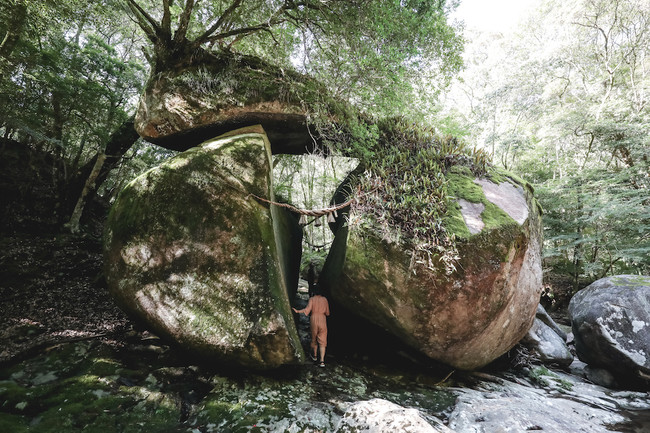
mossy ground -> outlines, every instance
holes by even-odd
[[[414,370],[403,366],[397,368],[372,362],[368,365],[332,364],[323,369],[310,365],[302,365],[263,374],[241,371],[219,372],[205,365],[195,366],[156,339],[134,335],[120,348],[97,341],[84,341],[59,345],[23,362],[0,369],[0,432],[56,433],[77,431],[92,432],[239,432],[279,430],[304,431],[332,431],[347,405],[356,401],[374,398],[382,398],[401,405],[415,407],[430,415],[439,417],[455,403],[455,394],[440,387],[425,384],[440,381],[435,373],[419,367]]]
[[[7,432],[22,431],[52,433],[73,431],[96,432],[173,432],[186,430],[177,427],[181,412],[181,401],[177,395],[162,392],[164,372],[154,364],[150,373],[140,365],[135,365],[108,346],[95,342],[80,342],[55,346],[46,352],[23,363],[0,370],[0,431]],[[143,356],[140,362],[149,362],[149,357]]]

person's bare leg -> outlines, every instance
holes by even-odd
[[[323,363],[324,363],[324,360],[326,348],[322,346],[319,346],[320,350],[320,362]]]

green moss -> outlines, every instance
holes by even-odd
[[[481,203],[485,204],[487,200],[483,191],[482,187],[474,182],[474,175],[468,175],[451,172],[446,175],[448,182],[448,195],[450,199],[463,199],[473,203]]]
[[[23,413],[26,406],[23,403],[29,404],[31,398],[29,394],[29,389],[18,384],[12,381],[4,381],[0,383],[0,407],[8,411],[16,413]]]
[[[481,217],[485,225],[484,229],[489,230],[511,226],[516,228],[518,225],[506,212],[496,205],[488,201],[485,205],[485,210],[481,213]]]
[[[469,238],[471,234],[463,218],[460,206],[456,201],[451,201],[448,206],[446,213],[443,218],[443,223],[448,232],[454,234],[457,238],[464,239]]]
[[[229,432],[264,432],[273,421],[292,418],[291,413],[286,403],[278,400],[262,402],[248,401],[227,401],[214,399],[209,401],[204,405],[198,419],[217,425],[218,431]]]
[[[30,431],[28,422],[24,417],[7,413],[0,412],[0,431],[10,433],[21,433]]]
[[[507,181],[521,186],[525,188],[532,194],[534,193],[534,189],[532,185],[528,182],[519,176],[511,172],[499,167],[491,167],[487,174],[488,179],[495,183],[500,184]]]
[[[472,172],[469,167],[462,165],[455,165],[451,167],[450,167],[448,171],[448,174],[457,174],[459,175],[473,178],[475,176]]]
[[[13,373],[14,380],[0,382],[0,431],[13,432],[30,431],[40,433],[59,433],[63,431],[81,431],[91,433],[103,433],[117,431],[145,433],[152,432],[177,431],[178,421],[180,417],[180,405],[174,399],[147,388],[146,380],[143,386],[122,387],[115,381],[120,377],[129,377],[126,369],[121,369],[122,364],[106,346],[93,347],[85,343],[65,344],[50,355],[42,355],[18,365],[19,370]],[[58,367],[62,363],[70,368],[56,370],[58,377],[43,384],[36,379]],[[139,372],[141,377],[150,372]]]
[[[636,275],[623,275],[617,276],[610,277],[610,280],[613,284],[632,288],[646,286],[646,287],[650,286],[650,277],[646,276]]]
[[[291,251],[295,248],[290,227],[282,222],[284,215],[254,200],[249,193],[273,200],[271,180],[271,147],[261,127],[249,127],[215,138],[177,156],[131,184],[118,198],[107,226],[113,235],[107,238],[107,254],[118,270],[109,269],[109,287],[120,297],[123,307],[137,315],[141,313],[132,301],[134,291],[146,284],[164,293],[168,303],[179,312],[177,319],[182,332],[171,331],[154,316],[149,323],[156,332],[200,353],[251,366],[276,365],[286,361],[277,358],[287,355],[286,343],[292,345],[296,360],[302,359],[302,351],[289,304],[288,287],[297,281],[297,264],[291,265]],[[264,334],[278,312],[283,318],[290,341],[273,345],[282,347],[259,355],[256,349],[272,343],[258,344],[257,340],[279,338],[274,334]],[[215,335],[229,340],[226,344],[246,346],[232,350],[232,355],[222,355],[222,345],[209,343],[215,341]],[[141,249],[153,258],[147,261],[136,253]],[[170,272],[178,276],[176,284],[167,282]],[[132,260],[124,260],[124,251],[137,250],[129,256]],[[181,289],[192,294],[183,298],[176,295]],[[169,251],[181,250],[181,254],[171,258]],[[296,281],[289,281],[292,273]]]
[[[460,167],[449,171],[447,175],[449,199],[453,200],[448,205],[447,212],[443,220],[448,232],[453,233],[458,238],[469,238],[471,235],[465,223],[459,206],[456,200],[461,199],[474,203],[482,203],[485,207],[481,214],[481,219],[485,225],[484,230],[491,230],[506,226],[515,225],[517,224],[507,213],[487,199],[483,191],[482,187],[474,182],[474,176],[465,167]]]

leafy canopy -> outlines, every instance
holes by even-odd
[[[506,167],[525,174],[534,183],[545,212],[545,254],[550,276],[577,289],[606,274],[625,273],[648,273],[650,269],[650,149],[648,126],[650,122],[650,56],[650,0],[584,0],[573,2],[544,0],[517,34],[483,34],[468,50],[468,67],[462,87],[463,98],[471,102],[464,112],[465,118],[457,122],[468,125],[467,134],[493,153],[496,160]]]
[[[403,112],[420,92],[415,90],[424,77],[435,79],[438,87],[443,87],[461,68],[462,39],[455,28],[447,22],[447,16],[455,4],[447,5],[445,1],[401,0],[379,1],[359,0],[215,0],[209,1],[187,0],[183,1],[123,0],[151,44],[146,53],[155,73],[171,68],[181,67],[199,58],[200,51],[225,50],[255,55],[279,66],[296,68],[317,78],[331,89],[334,95],[353,102],[369,113],[392,114]]]

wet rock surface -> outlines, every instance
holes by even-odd
[[[614,391],[588,383],[577,377],[558,370],[550,370],[544,367],[534,367],[528,371],[527,376],[506,374],[497,376],[479,375],[483,379],[472,389],[461,389],[455,407],[449,418],[449,427],[458,432],[515,432],[534,431],[557,432],[580,432],[589,433],[617,431],[621,432],[636,431],[634,424],[626,415],[630,410],[637,411],[640,418],[646,417],[650,410],[650,396],[646,393],[623,391]]]
[[[593,368],[604,368],[614,374],[618,382],[647,390],[650,388],[650,277],[627,275],[621,275],[598,280],[579,292],[572,299],[569,306],[577,356]]]

